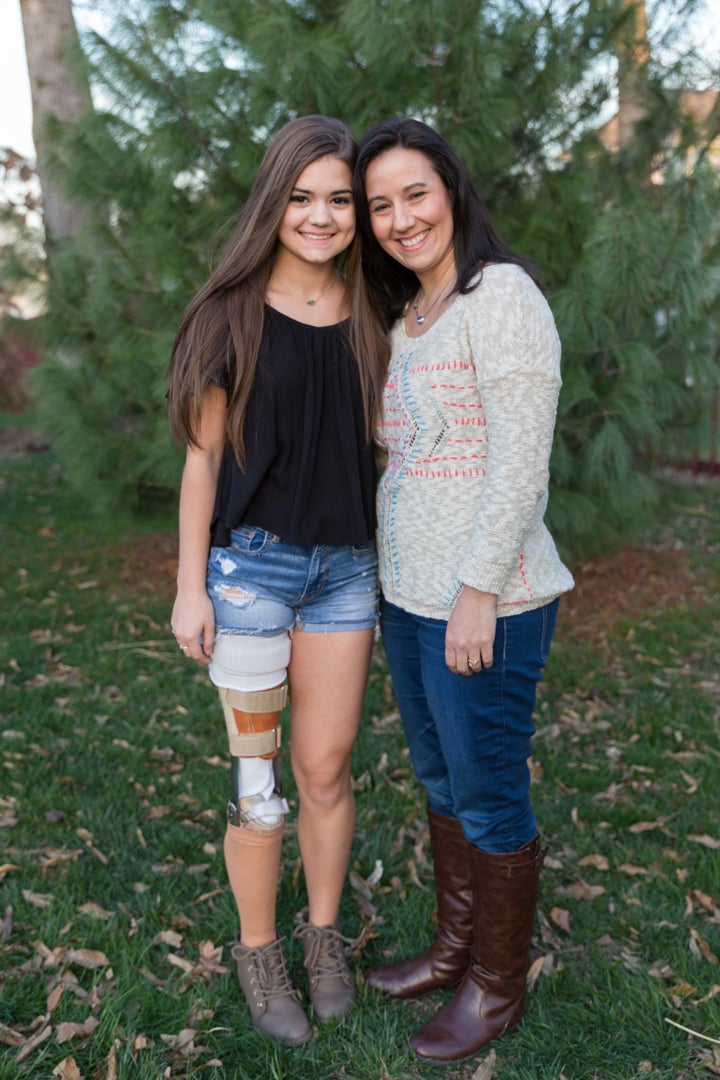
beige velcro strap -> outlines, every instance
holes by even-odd
[[[223,695],[231,708],[250,713],[262,713],[279,711],[283,709],[287,702],[287,683],[282,686],[266,690],[252,691],[242,691],[234,689],[223,688]]]
[[[260,757],[264,755],[276,753],[281,744],[281,729],[278,727],[265,732],[239,734],[232,732],[228,732],[229,746],[231,755],[238,757]]]

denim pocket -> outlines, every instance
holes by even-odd
[[[231,531],[231,549],[238,554],[250,556],[258,556],[264,553],[273,542],[277,542],[280,539],[270,532],[259,527],[242,525]]]
[[[371,541],[364,545],[355,546],[353,545],[349,547],[350,552],[353,557],[364,558],[376,554],[376,546],[375,541]]]
[[[543,667],[547,666],[558,614],[559,601],[557,599],[542,607],[542,624],[540,640],[540,649],[541,659]]]

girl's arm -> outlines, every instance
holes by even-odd
[[[176,596],[171,619],[172,630],[180,645],[187,645],[186,655],[202,663],[209,664],[213,646],[215,625],[213,605],[206,591],[206,573],[210,542],[210,529],[215,501],[218,478],[225,445],[226,405],[226,391],[210,386],[204,393],[196,446],[188,446],[181,484],[179,508],[179,558]]]

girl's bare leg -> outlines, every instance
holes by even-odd
[[[289,675],[291,704],[291,758],[299,795],[298,835],[309,901],[309,922],[316,926],[332,926],[336,921],[347,868],[355,824],[355,801],[351,783],[351,755],[358,732],[367,680],[374,632],[369,630],[324,633],[294,631]]]

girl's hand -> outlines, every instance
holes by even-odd
[[[469,676],[493,665],[493,652],[497,615],[497,598],[495,594],[482,592],[465,584],[446,626],[445,659],[450,670],[458,674]]]
[[[171,627],[179,646],[186,656],[204,664],[209,664],[213,647],[215,626],[213,604],[205,591],[198,594],[189,594],[178,590],[172,614]]]

